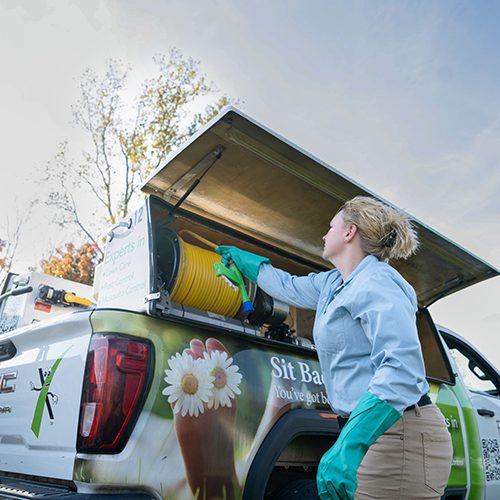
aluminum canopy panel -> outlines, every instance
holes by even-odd
[[[174,204],[199,177],[201,181],[181,205],[183,209],[229,227],[278,249],[310,262],[316,269],[327,269],[332,266],[321,258],[323,246],[322,238],[329,226],[329,221],[343,203],[357,195],[368,195],[386,201],[233,108],[228,108],[166,160],[165,165],[152,174],[141,189],[147,193],[156,195]],[[421,306],[427,306],[439,298],[491,277],[499,275],[499,271],[412,217],[418,229],[421,247],[417,254],[406,261],[397,261],[392,264],[415,288]]]

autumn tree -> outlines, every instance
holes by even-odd
[[[118,61],[111,61],[102,77],[89,68],[83,73],[80,84],[80,98],[72,110],[75,125],[83,131],[89,142],[80,155],[72,155],[69,140],[61,144],[56,156],[47,165],[48,178],[54,187],[48,198],[48,203],[57,209],[56,215],[57,223],[62,226],[75,225],[84,238],[92,243],[98,254],[102,256],[101,242],[98,237],[110,225],[127,216],[131,205],[138,196],[139,187],[149,174],[158,167],[168,154],[231,101],[228,97],[219,93],[215,87],[200,70],[199,62],[185,57],[175,48],[168,56],[158,56],[154,58],[157,70],[154,76],[143,81],[134,100],[128,98],[128,81],[131,70]],[[92,213],[82,207],[82,189],[87,191],[86,201],[92,200]]]
[[[64,248],[57,248],[53,254],[41,261],[41,268],[44,273],[58,277],[67,279],[85,284],[92,285],[94,277],[95,266],[100,262],[100,255],[96,244],[92,243],[85,243],[78,247],[71,243],[67,243]]]

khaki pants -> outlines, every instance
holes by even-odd
[[[381,499],[388,500],[405,500],[438,499],[442,496],[450,474],[453,452],[450,435],[441,412],[435,405],[433,404],[406,411],[398,421],[373,443],[362,461],[357,474],[358,485],[355,495],[355,500]]]

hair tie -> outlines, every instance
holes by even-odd
[[[393,228],[384,239],[384,247],[386,247],[390,248],[394,246],[397,235],[397,233],[395,229]]]

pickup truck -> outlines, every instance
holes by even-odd
[[[343,202],[357,195],[378,196],[233,108],[227,109],[177,151],[144,183],[145,200],[134,213],[109,230],[104,261],[95,277],[93,305],[5,331],[0,336],[0,494],[1,498],[150,499],[314,499],[315,475],[320,456],[336,441],[341,429],[329,407],[311,333],[314,312],[296,309],[273,299],[249,281],[244,282],[253,310],[243,310],[240,291],[231,280],[216,275],[214,267],[219,258],[212,248],[219,244],[234,245],[270,258],[275,265],[297,275],[329,269],[322,257],[322,237],[331,217]],[[420,252],[395,267],[415,288],[420,306],[416,319],[431,389],[430,396],[443,412],[454,444],[453,466],[443,499],[500,499],[500,373],[466,339],[434,323],[428,309],[432,303],[464,288],[499,275],[499,271],[414,218],[421,242]],[[3,287],[0,315],[16,297],[17,279]]]

